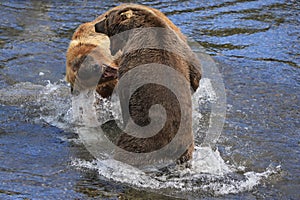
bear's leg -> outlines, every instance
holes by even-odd
[[[192,159],[194,150],[194,143],[192,143],[189,147],[181,156],[177,161],[177,164],[183,164]]]

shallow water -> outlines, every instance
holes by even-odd
[[[202,51],[198,44],[202,45],[208,54],[213,57],[222,76],[226,91],[226,117],[221,136],[213,149],[200,147],[203,132],[207,123],[214,92],[210,87],[210,78],[204,74],[201,93],[197,96],[199,105],[199,112],[194,115],[194,130],[198,145],[191,169],[169,169],[164,172],[143,172],[112,160],[95,160],[80,141],[72,124],[71,99],[69,88],[63,80],[65,71],[65,53],[72,34],[76,27],[83,22],[90,21],[109,8],[125,1],[113,1],[109,2],[87,1],[62,2],[58,1],[11,1],[0,4],[2,16],[0,28],[0,190],[0,199],[94,199],[140,198],[157,199],[190,198],[219,199],[225,198],[234,199],[299,199],[300,175],[299,159],[300,151],[300,104],[299,29],[300,25],[299,16],[300,4],[296,1],[213,1],[142,1],[141,3],[160,9],[194,41],[190,44],[195,51]],[[111,113],[116,112],[107,105],[105,118],[109,118]]]

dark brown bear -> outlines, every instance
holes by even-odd
[[[119,86],[119,94],[121,105],[125,130],[132,125],[132,121],[139,126],[144,127],[151,123],[149,109],[154,105],[160,105],[165,108],[166,120],[164,125],[157,134],[147,137],[147,132],[144,137],[134,137],[134,130],[130,133],[122,133],[118,139],[117,145],[125,151],[117,151],[116,155],[116,159],[136,165],[143,165],[155,162],[157,158],[157,154],[153,156],[147,157],[147,153],[158,152],[162,149],[169,148],[168,145],[175,137],[179,137],[175,143],[175,149],[174,144],[158,159],[174,159],[173,155],[178,155],[176,159],[180,164],[191,159],[194,148],[194,139],[192,131],[192,111],[190,86],[194,91],[198,87],[201,76],[200,65],[196,57],[186,43],[185,38],[176,26],[160,12],[152,8],[133,4],[126,5],[121,5],[118,9],[114,8],[105,14],[105,19],[95,25],[96,32],[105,34],[110,37],[111,47],[111,51],[114,52],[121,50],[122,54],[118,59],[119,73],[119,80],[132,70],[142,65],[146,65],[153,66],[153,69],[162,71],[153,71],[153,74],[162,74],[171,86],[175,86],[177,91],[176,95],[168,88],[158,84],[146,84],[140,87],[130,96],[131,84]],[[138,82],[148,78],[152,73],[137,72],[133,77],[132,82]],[[184,79],[180,79],[170,76],[166,73],[167,68],[171,68],[178,72]],[[132,154],[126,152],[139,153],[146,156],[136,159],[132,158]],[[155,64],[159,66],[164,66],[165,70],[161,68],[156,68]],[[124,111],[129,109],[129,115]],[[117,34],[123,34],[120,38]],[[158,119],[163,118],[159,114]],[[148,28],[158,28],[154,30]],[[129,101],[129,105],[125,102]]]

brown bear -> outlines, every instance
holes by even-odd
[[[186,37],[185,35],[181,33],[180,28],[175,25],[168,17],[160,11],[151,7],[149,7],[142,5],[134,4],[130,3],[128,4],[124,3],[126,4],[122,4],[111,9],[105,13],[104,13],[98,17],[92,22],[95,23],[95,24],[103,20],[107,15],[113,11],[117,11],[123,9],[127,7],[132,6],[136,8],[147,10],[148,10],[152,11],[155,15],[165,22],[171,29],[175,31],[182,40],[186,41]]]
[[[179,27],[178,27],[164,14],[160,11],[151,7],[136,4],[129,3],[125,4],[127,3],[114,7],[108,11],[102,14],[93,21],[91,22],[95,24],[105,19],[110,13],[116,11],[116,12],[122,9],[126,9],[129,7],[142,10],[147,10],[153,14],[155,14],[156,17],[161,19],[164,23],[178,35],[182,41],[187,42],[187,39],[185,35],[181,32]],[[190,57],[189,55],[190,63],[190,81],[193,91],[196,91],[199,86],[199,82],[201,78],[201,71],[199,71],[199,65],[200,65],[197,59],[192,55]],[[118,58],[120,54],[120,52],[117,52],[119,53],[113,57]],[[115,54],[114,50],[112,54]],[[128,12],[127,15],[129,14]]]
[[[66,56],[66,79],[71,85],[71,91],[76,90],[87,88],[96,88],[96,91],[103,97],[110,97],[117,82],[117,66],[114,62],[114,58],[111,54],[109,49],[110,43],[109,39],[106,35],[95,32],[94,26],[95,22],[88,22],[79,26],[76,30],[69,45]]]
[[[143,165],[166,159],[173,159],[176,155],[177,162],[183,163],[191,159],[194,148],[194,139],[192,131],[192,111],[190,86],[194,91],[198,87],[201,76],[200,67],[200,63],[187,44],[184,36],[176,26],[163,14],[160,11],[144,6],[132,4],[126,4],[112,9],[103,15],[103,20],[95,24],[95,32],[107,34],[110,38],[111,46],[111,51],[114,52],[121,50],[122,54],[118,59],[119,75],[119,81],[128,73],[134,71],[132,82],[138,82],[148,78],[153,74],[163,74],[163,79],[167,80],[170,86],[176,87],[177,92],[173,93],[170,89],[161,85],[153,83],[146,84],[140,87],[131,95],[131,83],[121,85],[118,91],[120,99],[125,130],[132,125],[132,121],[139,126],[145,127],[151,123],[152,118],[156,113],[149,111],[151,107],[158,104],[164,107],[166,116],[165,123],[158,133],[147,138],[147,132],[144,137],[134,137],[138,134],[133,130],[129,133],[125,131],[118,137],[117,146],[126,151],[117,151],[115,157],[117,159],[135,165]],[[183,79],[178,79],[178,77],[170,77],[166,72],[170,68],[180,73]],[[149,65],[150,73],[141,71],[140,73],[133,70],[142,65]],[[140,158],[133,158],[131,152],[141,154]],[[168,149],[168,145],[179,136],[174,145]],[[167,149],[162,156],[158,156],[161,149]],[[165,118],[158,114],[155,118],[160,119]],[[148,154],[153,152],[158,152],[158,154]],[[120,37],[118,35],[126,33]],[[160,80],[161,76],[156,77]],[[158,28],[154,30],[150,28]]]

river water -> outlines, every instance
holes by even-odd
[[[300,195],[300,69],[299,63],[300,41],[300,2],[292,0],[283,1],[269,0],[246,1],[240,0],[200,1],[141,1],[140,3],[162,10],[191,40],[191,47],[196,51],[203,51],[202,46],[208,55],[214,59],[214,63],[221,75],[226,94],[226,117],[222,133],[214,148],[201,147],[201,133],[205,131],[205,126],[208,122],[207,115],[210,111],[209,106],[214,100],[214,90],[211,86],[212,79],[204,76],[199,91],[194,97],[199,104],[199,109],[195,116],[194,131],[197,145],[191,169],[172,169],[167,172],[147,173],[113,160],[95,160],[82,143],[72,124],[72,100],[69,87],[64,80],[65,70],[65,55],[71,36],[78,25],[93,19],[110,8],[126,1],[77,1],[69,2],[55,1],[9,1],[0,3],[1,18],[0,31],[0,199],[184,199],[299,199]],[[109,102],[105,102],[102,109],[104,117],[117,111],[108,106]]]

